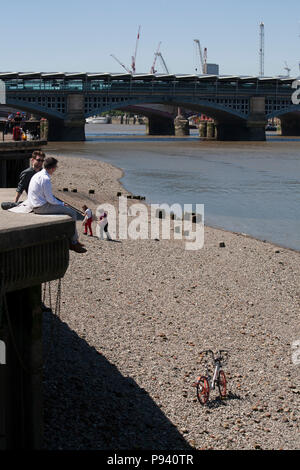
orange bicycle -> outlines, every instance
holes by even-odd
[[[209,398],[210,390],[214,390],[217,385],[221,399],[225,399],[227,392],[227,383],[226,376],[222,368],[228,356],[228,351],[224,350],[218,350],[216,357],[212,350],[205,350],[200,353],[200,356],[204,356],[206,360],[205,362],[206,368],[206,375],[199,376],[193,386],[195,386],[197,391],[197,397],[199,401],[202,405],[206,404]],[[214,371],[212,375],[209,372],[208,362],[207,358],[211,356],[213,363],[214,367]]]

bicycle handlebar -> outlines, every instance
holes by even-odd
[[[229,351],[227,350],[220,350],[218,351],[221,356],[222,354],[223,353],[229,354]]]
[[[223,358],[222,354],[224,353],[229,354],[228,350],[218,350],[217,353],[217,357],[215,357],[215,355],[213,351],[209,349],[200,352],[200,357],[203,353],[207,355],[209,352],[212,356],[213,361],[216,362],[218,360],[222,360]]]
[[[208,349],[209,350],[204,350],[200,352],[200,355],[210,353],[214,356],[214,352],[212,350]]]

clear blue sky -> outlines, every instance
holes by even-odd
[[[134,51],[138,27],[142,25],[136,63],[136,72],[149,73],[157,45],[161,41],[161,51],[171,73],[194,73],[197,62],[196,51],[193,39],[199,39],[202,46],[208,48],[208,62],[220,64],[220,74],[258,75],[259,71],[259,22],[265,22],[265,75],[285,74],[284,62],[288,62],[292,76],[299,76],[300,48],[300,0],[197,0],[191,1],[175,0],[53,0],[44,2],[40,0],[15,0],[10,2],[2,0],[0,10],[1,24],[0,71],[49,71],[120,72],[124,70],[109,54],[115,55],[129,68]]]

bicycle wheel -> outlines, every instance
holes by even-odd
[[[209,395],[209,385],[208,381],[206,377],[202,376],[203,377],[200,377],[197,383],[197,397],[200,403],[203,405],[208,401]]]
[[[227,387],[226,388],[227,383],[225,374],[223,370],[220,370],[218,380],[218,385],[219,391],[221,398],[225,398],[226,397]]]

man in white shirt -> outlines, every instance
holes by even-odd
[[[53,157],[46,157],[44,161],[44,169],[37,173],[31,178],[28,190],[28,202],[34,213],[41,215],[55,215],[62,214],[69,215],[75,222],[75,231],[70,242],[70,249],[78,253],[83,253],[87,251],[78,240],[78,233],[76,227],[76,222],[77,218],[76,213],[73,209],[67,206],[61,201],[54,197],[52,190],[51,177],[57,168],[58,161]]]

